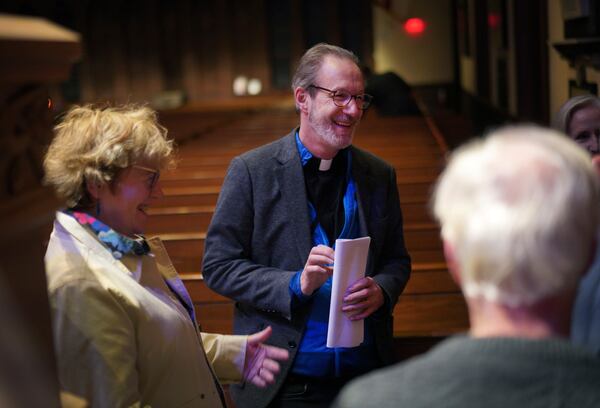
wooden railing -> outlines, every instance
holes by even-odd
[[[78,35],[42,19],[0,15],[0,144],[0,245],[2,249],[0,256],[0,282],[7,296],[3,297],[2,302],[10,298],[13,304],[2,306],[3,313],[18,315],[24,328],[18,334],[2,321],[4,340],[13,337],[14,350],[21,350],[21,355],[11,355],[23,369],[22,373],[12,372],[11,377],[20,379],[21,388],[13,390],[18,399],[12,403],[28,407],[28,392],[44,394],[44,406],[58,406],[58,390],[43,258],[57,202],[52,193],[41,186],[43,154],[51,139],[53,114],[49,104],[49,96],[58,83],[68,78],[71,67],[81,52]]]

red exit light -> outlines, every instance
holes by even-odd
[[[488,26],[492,29],[496,29],[500,26],[502,19],[501,21],[501,16],[497,13],[489,13],[488,16]]]
[[[408,35],[415,36],[419,36],[424,32],[426,27],[426,23],[420,18],[409,18],[404,24],[404,29]]]

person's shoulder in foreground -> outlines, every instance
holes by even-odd
[[[592,354],[567,342],[571,320],[571,311],[577,286],[593,258],[599,222],[600,184],[588,156],[574,143],[557,132],[534,126],[509,126],[495,131],[487,137],[464,146],[455,152],[435,187],[432,199],[433,212],[440,223],[445,256],[449,272],[462,291],[466,302],[470,324],[469,334],[446,340],[427,354],[360,380],[348,387],[337,402],[337,407],[375,407],[404,406],[413,408],[437,406],[450,407],[600,407],[600,360]]]
[[[570,407],[600,407],[600,390],[597,385],[600,374],[600,360],[586,350],[573,346],[564,339],[542,339],[538,340],[511,338],[498,338],[476,339],[461,335],[445,340],[426,354],[364,376],[351,382],[340,394],[333,408],[388,407],[401,407],[422,408],[436,406],[448,408],[480,407],[495,408],[512,407],[543,408],[551,406]]]

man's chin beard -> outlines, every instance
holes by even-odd
[[[337,136],[333,131],[329,132],[325,135],[320,136],[325,140],[332,146],[340,150],[345,148],[351,145],[353,140],[354,134],[354,129],[348,139]]]
[[[309,122],[310,126],[316,135],[328,145],[336,150],[340,150],[345,148],[351,145],[353,138],[355,130],[355,125],[353,125],[352,132],[346,143],[346,138],[338,137],[335,131],[336,125],[333,121],[329,121],[326,125],[323,125],[322,121],[311,114],[309,116]]]
[[[341,150],[348,147],[352,144],[352,138],[346,143],[342,143],[342,141],[340,140],[338,140],[335,146],[338,150]]]
[[[339,150],[349,146],[351,144],[354,134],[354,128],[348,142],[344,144],[344,138],[338,137],[334,130],[335,124],[332,124],[326,127],[318,125],[313,125],[312,127],[316,134],[329,145]]]

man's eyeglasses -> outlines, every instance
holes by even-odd
[[[132,167],[138,169],[146,171],[152,173],[152,177],[148,179],[148,187],[149,187],[151,191],[156,185],[160,177],[160,171],[155,169],[150,168],[138,165],[132,165]]]
[[[370,105],[373,99],[372,95],[364,94],[359,94],[353,95],[346,92],[340,91],[336,91],[310,84],[308,88],[313,88],[329,93],[329,95],[332,99],[335,105],[339,107],[343,107],[349,104],[354,97],[358,108],[362,110],[366,110]]]

